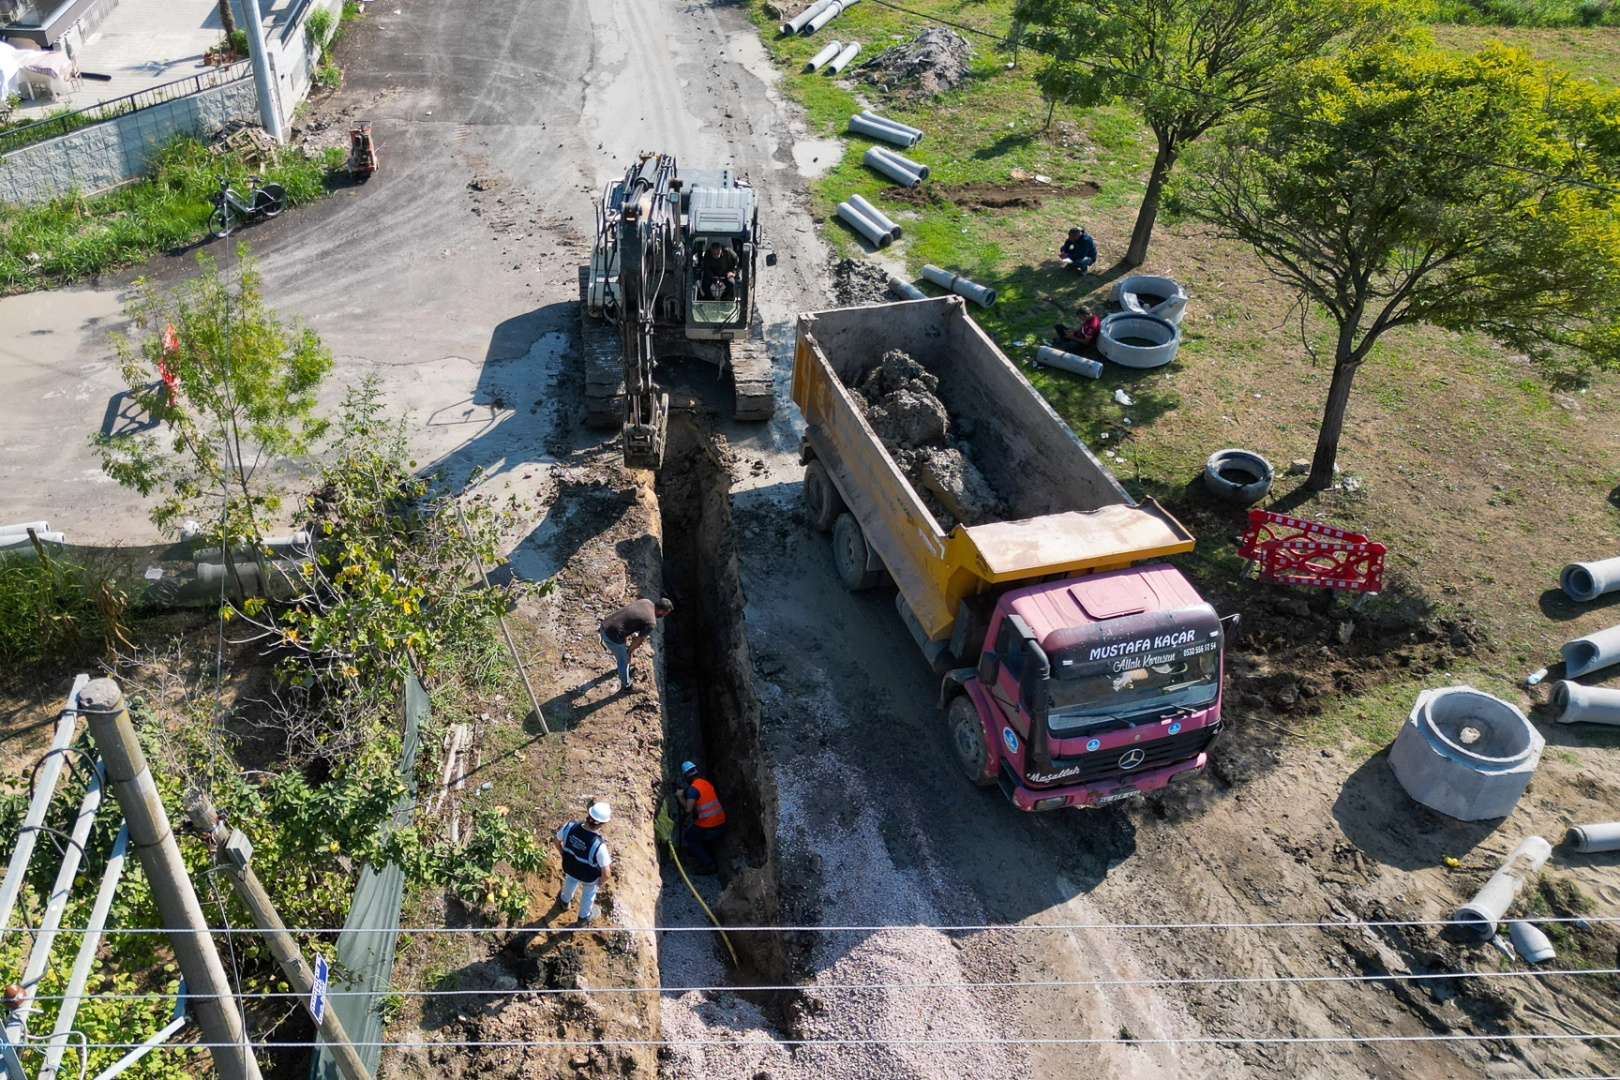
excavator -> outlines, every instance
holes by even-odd
[[[674,156],[643,151],[621,179],[608,183],[597,208],[595,241],[589,265],[580,267],[582,330],[586,367],[587,426],[604,431],[620,425],[625,467],[659,469],[663,461],[670,400],[653,381],[656,361],[663,356],[694,355],[732,372],[737,421],[769,420],[775,407],[771,366],[757,317],[755,291],[760,244],[757,197],[751,186],[730,169],[681,171]],[[734,254],[734,277],[717,281],[703,272],[703,255],[715,242]],[[764,265],[775,266],[775,254],[766,252]]]

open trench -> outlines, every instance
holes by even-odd
[[[676,608],[665,624],[663,697],[666,729],[665,793],[674,790],[681,761],[692,759],[716,788],[727,815],[727,830],[717,849],[718,879],[691,876],[691,882],[724,925],[761,926],[775,923],[780,903],[776,860],[777,796],[761,733],[761,706],[753,687],[751,654],[743,623],[744,602],[732,529],[730,451],[724,438],[708,429],[703,411],[677,413],[671,419],[665,463],[655,487],[663,520],[665,585]],[[783,984],[789,977],[789,955],[782,936],[775,932],[743,931],[728,934],[739,962],[733,967],[717,934],[666,934],[659,944],[664,983],[712,982],[717,974],[735,986]],[[660,925],[700,925],[707,921],[678,870],[666,858]],[[769,1015],[784,1015],[791,996],[764,992],[748,996]]]

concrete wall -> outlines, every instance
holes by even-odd
[[[257,98],[252,78],[246,79],[160,104],[76,130],[66,135],[23,147],[0,157],[0,201],[33,205],[73,191],[88,194],[114,186],[143,173],[154,151],[177,134],[187,133],[204,136],[236,120],[257,121]]]

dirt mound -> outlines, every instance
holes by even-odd
[[[909,355],[893,349],[851,385],[866,406],[865,415],[872,428],[947,533],[959,522],[971,525],[1000,518],[1003,511],[993,490],[968,455],[968,445],[947,440],[951,419],[936,393],[940,381]]]
[[[832,272],[835,298],[839,307],[864,306],[887,303],[892,300],[888,292],[888,273],[881,268],[865,260],[845,258],[834,261]]]
[[[1074,185],[1054,185],[1028,180],[1008,182],[980,182],[958,185],[921,185],[916,188],[889,187],[882,192],[882,197],[898,202],[921,206],[950,204],[969,211],[981,211],[999,209],[1032,209],[1041,207],[1045,198],[1090,198],[1100,191],[1100,186],[1090,181]]]
[[[933,97],[955,88],[967,77],[972,52],[969,42],[959,34],[940,26],[930,26],[922,30],[910,41],[886,50],[856,68],[863,78],[891,96],[906,98]]]

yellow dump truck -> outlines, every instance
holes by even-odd
[[[850,589],[874,588],[892,579],[900,616],[943,681],[941,700],[960,767],[975,784],[996,784],[1025,810],[1094,805],[1132,797],[1199,772],[1219,727],[1223,629],[1214,610],[1173,566],[1145,562],[1193,548],[1193,536],[1152,499],[1133,500],[953,297],[802,314],[798,323],[792,392],[807,424],[801,447],[806,515],[814,528],[832,533],[837,571]],[[904,351],[939,381],[935,393],[948,414],[951,434],[994,492],[998,519],[944,528],[895,460],[900,448],[879,438],[854,387],[892,350]]]

